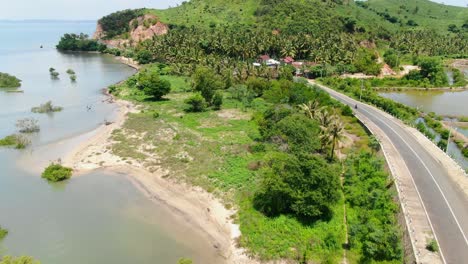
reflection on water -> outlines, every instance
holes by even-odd
[[[398,102],[408,105],[412,107],[421,109],[425,112],[434,112],[440,115],[468,115],[468,91],[451,92],[447,91],[442,91],[410,90],[412,91],[390,92],[378,92],[381,96],[392,99]]]
[[[0,245],[0,255],[31,255],[46,264],[159,263],[176,263],[179,257],[191,257],[199,263],[222,263],[212,246],[196,232],[174,217],[162,206],[150,201],[123,176],[100,171],[84,176],[76,177],[65,183],[49,184],[40,178],[40,172],[47,162],[61,157],[80,140],[84,140],[106,119],[112,119],[116,106],[102,102],[105,98],[100,90],[135,73],[133,69],[119,63],[111,56],[81,53],[59,53],[53,47],[60,35],[66,32],[80,32],[91,33],[96,23],[12,23],[0,22],[0,71],[12,74],[23,80],[22,93],[10,93],[0,90],[0,138],[16,132],[15,121],[27,117],[37,118],[42,131],[31,136],[32,146],[23,151],[0,148],[0,225],[11,231]],[[39,105],[50,100],[56,105],[64,106],[64,111],[48,115],[30,113],[31,107]],[[51,80],[48,70],[52,66],[60,73],[60,80]],[[77,73],[77,82],[72,84],[66,72],[70,68]],[[44,45],[43,50],[38,47]]]

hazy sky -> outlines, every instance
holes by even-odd
[[[115,11],[131,8],[151,7],[152,8],[166,8],[170,6],[175,6],[184,0],[0,0],[0,20],[13,19],[53,19],[76,20],[95,20],[103,16]]]
[[[75,20],[79,19],[88,20],[94,20],[99,18],[114,11],[130,8],[150,7],[155,8],[166,8],[170,6],[175,6],[184,0],[0,0],[0,20],[5,19],[62,19]],[[467,7],[468,0],[433,0],[436,2],[442,2],[446,4],[462,6]]]

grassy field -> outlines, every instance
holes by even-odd
[[[139,91],[130,89],[123,84],[118,88],[121,98],[132,101],[143,109],[140,113],[131,114],[122,128],[114,131],[112,138],[114,143],[110,150],[131,164],[136,161],[142,164],[151,172],[161,167],[167,170],[167,177],[199,186],[221,198],[228,208],[237,208],[238,212],[235,221],[240,224],[242,233],[239,244],[248,249],[250,254],[264,260],[283,258],[294,259],[306,258],[319,262],[338,263],[344,254],[341,245],[345,242],[344,211],[344,198],[333,207],[333,217],[328,221],[319,221],[312,223],[303,223],[294,217],[286,215],[272,218],[266,216],[254,209],[252,199],[258,185],[258,171],[264,152],[252,152],[250,147],[259,136],[257,125],[250,117],[258,109],[264,108],[266,103],[259,99],[255,108],[243,108],[239,102],[233,99],[226,92],[223,107],[220,111],[208,111],[200,113],[184,113],[184,99],[190,96],[190,81],[182,76],[161,76],[172,83],[173,91],[161,101],[148,101]],[[355,119],[346,116],[346,131],[358,137],[353,145],[342,150],[343,153],[350,152],[352,148],[367,148],[368,137],[365,131]]]
[[[427,0],[368,0],[369,7],[380,12],[388,12],[391,16],[395,16],[405,22],[411,19],[419,25],[419,28],[433,28],[442,33],[447,31],[448,25],[455,24],[459,29],[461,27],[468,17],[468,8],[449,6],[432,2]]]

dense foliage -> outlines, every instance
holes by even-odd
[[[139,89],[144,92],[144,94],[155,100],[159,100],[165,95],[169,93],[171,89],[171,84],[166,80],[160,78],[159,72],[155,71],[143,71],[138,74],[136,86]]]
[[[368,153],[362,153],[347,159],[347,169],[344,179],[344,186],[346,201],[349,207],[348,221],[350,233],[350,243],[351,247],[362,252],[363,263],[371,260],[382,261],[396,261],[400,262],[402,259],[401,232],[398,228],[398,223],[396,217],[398,210],[398,205],[391,199],[395,195],[389,188],[392,184],[388,174],[384,170],[383,161]]]
[[[6,73],[1,73],[0,71],[0,88],[16,88],[21,86],[21,80],[13,76]]]
[[[52,163],[46,168],[42,174],[42,178],[43,178],[51,182],[56,182],[63,181],[69,179],[72,175],[72,171],[74,171],[70,168],[65,167],[57,163]]]
[[[446,74],[443,68],[442,62],[437,58],[423,57],[419,57],[416,62],[419,67],[420,65],[420,71],[415,70],[410,72],[407,76],[403,77],[406,79],[420,82],[427,83],[434,86],[448,86],[448,79]]]
[[[98,22],[101,26],[105,33],[105,37],[109,39],[124,33],[128,32],[130,28],[130,20],[134,19],[143,14],[144,10],[142,8],[137,10],[125,10],[116,12],[101,18]]]
[[[106,46],[100,43],[96,40],[90,39],[88,35],[82,33],[78,34],[68,34],[68,33],[62,36],[57,46],[56,45],[57,49],[65,51],[102,51],[106,49]]]
[[[265,161],[266,165],[262,172],[262,181],[260,185],[260,189],[255,198],[255,206],[261,211],[270,216],[276,216],[291,213],[299,217],[312,219],[323,218],[329,218],[331,213],[331,206],[335,204],[339,198],[339,184],[338,173],[327,164],[324,159],[317,156],[312,156],[305,160],[301,161],[293,155],[284,153],[269,153]]]

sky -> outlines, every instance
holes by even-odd
[[[132,9],[145,7],[162,9],[174,6],[184,1],[180,0],[0,0],[0,20],[45,19],[70,20],[96,20],[115,11],[132,8]]]
[[[116,11],[131,8],[137,8],[146,7],[162,9],[166,8],[170,6],[175,6],[184,0],[0,0],[0,20],[45,19],[74,20],[96,20],[103,16]],[[467,7],[468,0],[433,0],[436,2],[442,2],[449,5],[455,5]]]

